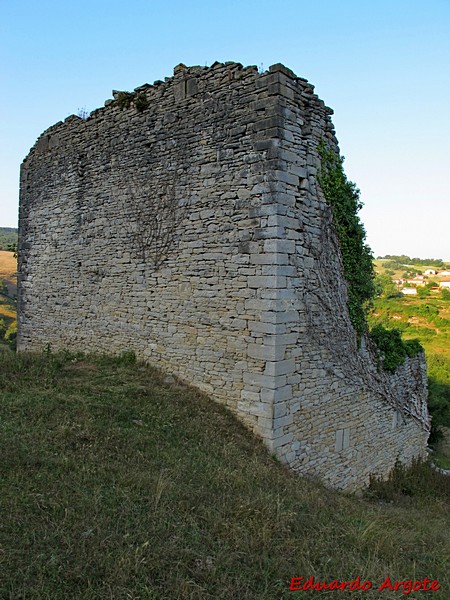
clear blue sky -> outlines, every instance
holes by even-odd
[[[334,121],[348,176],[359,185],[365,206],[361,213],[374,254],[401,253],[450,259],[450,0],[380,0],[371,3],[360,0],[249,0],[218,2],[167,0],[79,0],[67,3],[61,0],[0,0],[0,226],[17,226],[19,165],[42,131],[83,107],[91,110],[101,106],[114,89],[130,90],[141,84],[171,76],[177,63],[209,65],[217,60],[269,66],[280,61],[316,86],[316,92],[335,112]]]

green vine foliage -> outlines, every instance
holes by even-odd
[[[143,92],[140,93],[123,91],[118,93],[116,97],[116,102],[118,106],[122,109],[129,108],[134,104],[138,112],[142,112],[149,107],[150,103],[146,96]]]
[[[402,340],[401,334],[399,330],[395,329],[388,330],[381,325],[377,325],[372,328],[370,335],[372,340],[374,341],[381,353],[381,359],[383,368],[390,372],[394,372],[405,360],[406,356],[412,357],[424,349],[417,339],[407,340]]]
[[[138,112],[142,112],[148,108],[150,104],[150,102],[144,93],[141,93],[137,94],[134,101],[136,108]]]
[[[328,148],[321,142],[318,149],[322,164],[318,179],[326,200],[333,210],[333,218],[339,239],[343,262],[344,274],[348,284],[348,308],[351,321],[359,337],[367,330],[366,316],[369,305],[375,294],[373,259],[372,251],[366,243],[366,233],[358,214],[363,205],[360,201],[360,194],[355,184],[348,180],[343,170],[343,159],[333,151]]]
[[[117,93],[116,102],[118,106],[122,109],[129,108],[134,100],[136,95],[134,92],[128,92],[125,91]]]
[[[318,180],[328,204],[332,207],[334,223],[337,231],[343,260],[344,274],[348,284],[348,308],[351,321],[359,337],[368,330],[367,321],[367,312],[377,291],[372,252],[366,241],[366,232],[357,214],[362,207],[359,191],[354,183],[348,180],[343,170],[343,159],[322,142],[318,148],[322,163]],[[417,340],[402,341],[400,330],[394,329],[388,330],[379,324],[371,330],[370,336],[380,351],[380,362],[385,370],[393,372],[405,361],[406,356],[413,356],[424,349]]]

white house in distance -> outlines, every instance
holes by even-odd
[[[438,271],[435,269],[428,269],[424,271],[424,275],[437,275]]]
[[[450,271],[446,270],[442,271],[440,271],[439,274],[440,277],[450,277]]]
[[[442,288],[445,288],[450,289],[450,280],[448,281],[443,281],[439,282],[439,286]]]
[[[417,290],[414,286],[413,288],[403,288],[400,292],[404,295],[417,295]]]

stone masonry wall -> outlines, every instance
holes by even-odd
[[[426,374],[423,356],[411,359],[393,376],[378,372],[375,354],[367,339],[358,347],[346,306],[347,291],[331,212],[316,181],[320,160],[316,147],[321,140],[338,149],[329,110],[315,94],[311,85],[281,65],[274,65],[265,73],[235,63],[215,64],[210,68],[177,66],[172,78],[135,89],[143,104],[109,102],[85,120],[72,116],[43,133],[24,162],[21,173],[19,265],[19,350],[61,349],[108,352],[135,351],[138,356],[177,374],[231,408],[281,459],[302,473],[318,477],[333,487],[356,489],[368,483],[369,473],[386,473],[398,459],[409,462],[413,456],[424,455],[429,426],[426,408]],[[165,262],[155,267],[147,233],[156,228],[172,233]],[[155,218],[154,206],[176,206],[175,214],[163,211]]]

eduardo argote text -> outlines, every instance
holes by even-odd
[[[409,595],[412,591],[436,591],[440,589],[439,580],[432,580],[427,577],[420,579],[413,580],[409,579],[402,581],[392,581],[391,577],[386,577],[382,583],[378,585],[369,580],[362,581],[360,576],[351,581],[343,581],[333,580],[329,582],[323,581],[316,581],[314,575],[308,578],[300,577],[292,577],[290,584],[290,591],[309,591],[336,590],[361,591],[366,591],[372,589],[378,589],[381,593],[383,590],[400,591],[405,595]]]

